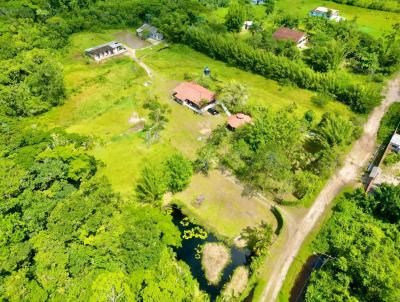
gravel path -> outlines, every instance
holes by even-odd
[[[301,246],[306,237],[315,226],[322,215],[329,207],[332,201],[345,185],[351,184],[359,181],[362,170],[368,163],[375,151],[376,147],[376,136],[381,120],[391,104],[400,100],[400,76],[388,83],[387,89],[384,94],[385,98],[383,102],[373,110],[363,128],[364,132],[361,138],[356,141],[352,149],[346,158],[344,164],[328,181],[308,212],[300,222],[296,225],[292,225],[288,224],[288,238],[285,243],[270,251],[275,255],[273,263],[270,263],[271,269],[267,277],[268,281],[264,289],[261,301],[275,301],[277,298],[284,281],[287,273]]]

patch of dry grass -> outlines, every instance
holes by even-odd
[[[242,292],[246,289],[249,277],[249,272],[247,268],[243,266],[240,266],[235,270],[231,279],[223,292],[223,295],[228,298],[235,298],[239,297]]]
[[[202,259],[202,266],[205,273],[205,276],[209,283],[214,284],[218,284],[222,275],[224,268],[228,265],[231,260],[230,250],[222,243],[206,243],[203,248]]]
[[[194,175],[188,188],[184,191],[177,194],[173,197],[173,201],[179,200],[179,204],[183,206],[183,211],[190,216],[194,216],[198,222],[221,236],[226,237],[232,240],[239,235],[244,228],[255,225],[261,221],[265,221],[276,227],[276,220],[270,211],[268,206],[255,197],[243,195],[243,189],[240,184],[235,182],[233,178],[226,176],[217,170],[213,170],[206,176],[199,174]],[[196,199],[201,196],[205,198],[200,204],[196,204]]]

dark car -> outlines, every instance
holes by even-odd
[[[219,113],[216,109],[212,108],[209,108],[207,111],[212,115],[218,115]]]

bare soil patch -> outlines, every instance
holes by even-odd
[[[205,273],[206,279],[212,284],[218,284],[220,280],[222,273],[224,269],[228,264],[231,260],[231,256],[228,248],[224,244],[220,243],[206,243],[204,246],[202,256],[202,266]]]

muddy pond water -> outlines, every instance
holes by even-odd
[[[231,262],[224,270],[220,282],[216,285],[212,285],[206,280],[199,255],[196,256],[196,249],[208,242],[223,242],[212,233],[208,232],[207,237],[204,239],[198,238],[182,239],[182,247],[175,250],[178,260],[182,260],[189,265],[193,277],[198,280],[201,289],[209,295],[212,301],[220,294],[221,290],[230,278],[233,272],[237,267],[249,264],[249,254],[248,250],[238,248],[234,246],[228,246],[231,254]],[[185,230],[191,230],[196,227],[202,227],[189,221],[177,206],[172,209],[172,215],[174,224],[178,227],[183,237],[183,235]]]

